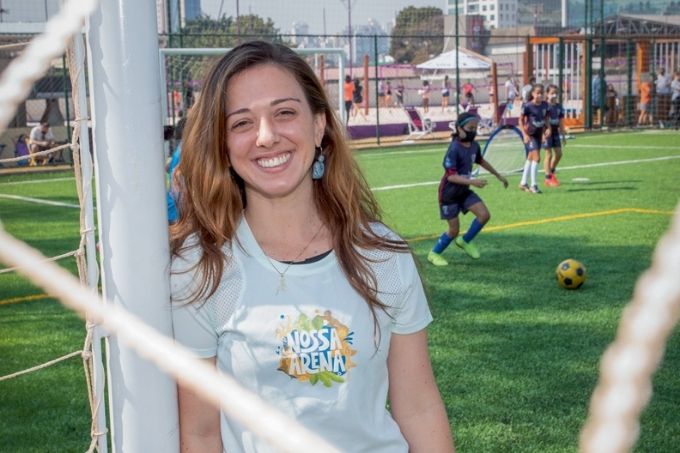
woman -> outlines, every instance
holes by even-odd
[[[449,100],[451,85],[449,81],[449,76],[445,74],[445,77],[442,83],[441,92],[441,106],[442,112],[448,108]]]
[[[427,350],[426,326],[431,319],[413,260],[405,243],[380,222],[377,205],[350,152],[341,127],[314,72],[296,53],[282,45],[256,41],[236,46],[210,69],[203,87],[207,96],[201,96],[188,117],[180,166],[183,179],[179,222],[171,228],[173,317],[176,338],[203,359],[234,375],[242,384],[344,451],[400,452],[415,451],[452,452],[453,446],[446,414],[433,377]],[[181,451],[268,452],[260,439],[239,424],[225,418],[191,391],[178,387]],[[391,415],[384,407],[389,392]]]
[[[349,123],[350,114],[352,110],[354,85],[352,81],[351,76],[349,74],[345,76],[343,90],[343,95],[345,110],[345,124]]]
[[[352,116],[355,117],[357,113],[361,115],[364,120],[367,120],[363,110],[363,87],[359,78],[355,77],[353,83],[354,83],[353,96],[353,101],[354,105],[352,111]]]
[[[428,114],[429,110],[429,102],[430,98],[431,88],[429,81],[425,80],[424,79],[421,90],[420,88],[419,93],[421,95],[423,112]]]

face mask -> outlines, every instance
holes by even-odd
[[[468,142],[472,142],[475,138],[477,134],[477,133],[475,130],[474,132],[468,131],[464,131],[465,135],[465,137],[459,136],[460,141],[463,142],[467,143]]]
[[[553,100],[557,99],[557,94],[553,93],[548,96],[548,99],[552,101]]]

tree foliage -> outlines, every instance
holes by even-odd
[[[238,16],[238,18],[223,16],[219,19],[213,19],[207,16],[202,16],[192,21],[188,21],[182,29],[180,34],[171,36],[172,45],[176,47],[207,48],[222,47],[233,47],[239,42],[256,37],[261,37],[276,40],[280,30],[274,26],[274,22],[270,18],[264,19],[256,14]]]
[[[416,7],[410,6],[401,10],[397,15],[396,22],[391,34],[391,44],[390,53],[396,62],[414,64],[421,63],[442,52],[444,41],[444,22],[442,9],[434,7]]]

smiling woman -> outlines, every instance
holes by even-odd
[[[255,41],[236,47],[217,62],[207,74],[202,94],[189,114],[183,138],[183,152],[180,164],[179,221],[171,227],[173,319],[176,338],[200,357],[235,376],[237,380],[344,451],[402,452],[413,451],[453,452],[450,427],[430,366],[425,328],[432,320],[419,276],[406,243],[381,223],[378,207],[344,139],[344,132],[311,68],[295,52],[281,45]],[[254,434],[205,404],[196,394],[179,386],[180,434],[183,451],[270,451]],[[388,396],[392,412],[385,409]]]

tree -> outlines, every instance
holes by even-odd
[[[213,19],[207,16],[202,16],[187,22],[180,32],[168,36],[168,47],[195,48],[230,48],[235,46],[240,42],[260,37],[274,41],[280,41],[279,32],[270,18],[264,19],[256,15],[240,15],[237,22],[236,18],[223,16],[218,19]],[[169,87],[187,98],[191,98],[195,86],[202,77],[215,57],[178,55],[180,56],[168,56],[166,60],[166,78]],[[185,101],[185,105],[191,103]]]
[[[278,40],[276,36],[280,33],[270,18],[264,19],[256,15],[240,15],[237,22],[236,18],[223,16],[219,19],[212,19],[207,16],[202,16],[186,23],[178,37],[173,35],[173,44],[176,46],[196,48],[232,47],[242,40],[252,39],[252,35]],[[248,36],[239,38],[244,35]]]
[[[391,41],[390,54],[396,62],[403,63],[417,64],[423,62],[442,51],[444,43],[444,22],[442,9],[434,7],[416,7],[410,6],[401,10],[397,16],[395,25],[391,33]]]

